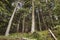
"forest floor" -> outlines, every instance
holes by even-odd
[[[52,36],[51,35],[48,30],[44,30],[46,31],[34,32],[33,34],[29,33],[15,33],[11,34],[8,36],[0,36],[0,40],[20,40],[24,39],[31,40],[54,40]],[[60,40],[60,27],[58,27],[54,29],[53,32],[57,38],[59,40]]]

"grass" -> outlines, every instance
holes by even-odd
[[[50,36],[48,31],[42,31],[40,32],[34,32],[33,34],[29,33],[30,34],[25,33],[21,34],[23,33],[17,33],[11,34],[7,37],[5,36],[0,36],[0,39],[7,40],[5,39],[9,40],[7,39],[14,40],[24,37],[23,38],[35,39],[38,40],[52,40],[51,36]]]
[[[19,39],[23,37],[24,38],[34,39],[39,40],[54,40],[51,35],[46,29],[45,31],[35,32],[33,34],[29,33],[14,33],[9,35],[8,37],[4,36],[0,36],[0,40],[21,40]],[[53,32],[56,36],[58,39],[59,40],[60,40],[60,27],[57,27]]]

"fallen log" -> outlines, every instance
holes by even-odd
[[[51,29],[48,28],[48,30],[52,36],[53,36],[54,40],[57,40],[56,36],[54,34]]]

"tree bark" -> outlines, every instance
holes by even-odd
[[[41,25],[39,13],[38,12],[38,16],[39,26],[41,32]]]
[[[17,28],[17,34],[19,32],[19,28],[20,22],[20,16],[18,21]]]
[[[22,28],[22,32],[24,32],[25,24],[25,18],[24,16],[22,23],[23,23]]]
[[[52,17],[52,12],[50,8],[49,12],[49,16],[51,21],[52,26],[51,29],[54,25],[54,23]]]
[[[36,0],[32,0],[32,23],[31,32],[32,34],[35,30],[35,21],[34,10],[34,1]]]
[[[43,25],[44,25],[46,30],[47,30],[47,26],[45,21],[44,19],[43,12],[43,11],[42,8],[40,12],[42,13],[40,13],[42,17],[42,19]]]
[[[16,6],[14,10],[10,20],[9,21],[7,28],[5,35],[6,36],[10,35],[9,34],[9,33],[11,26],[13,18],[17,8],[17,3]]]
[[[54,40],[58,40],[57,39],[53,32],[48,28],[48,30],[51,34],[53,36]]]

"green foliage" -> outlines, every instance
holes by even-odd
[[[40,36],[37,32],[33,32],[35,33],[31,34],[32,35],[29,37],[34,38],[38,40],[39,40]]]
[[[50,36],[48,31],[42,31],[40,32],[34,32],[33,34],[29,33],[30,34],[24,33],[15,33],[11,34],[7,37],[3,36],[0,36],[0,38],[4,40],[5,39],[10,39],[8,40],[12,39],[16,40],[18,37],[18,39],[23,38],[33,39],[40,40],[52,40],[54,39],[50,37],[52,36]]]
[[[58,25],[54,28],[56,29],[52,32],[57,36],[55,37],[59,38],[57,39],[60,40],[60,25]]]
[[[59,0],[57,1],[57,0],[55,0],[55,6],[54,6],[54,9],[50,10],[50,6],[51,6],[50,3],[51,1],[49,0],[48,4],[46,4],[46,2],[41,0],[41,3],[40,0],[35,0],[35,10],[36,10],[36,8],[38,8],[38,10],[43,9],[42,15],[43,14],[44,20],[45,20],[45,22],[48,21],[48,23],[46,23],[50,25],[51,28],[51,22],[49,17],[49,12],[48,12],[49,10],[52,12],[52,16],[57,15],[59,19],[59,20],[56,21],[56,20],[53,20],[54,24],[56,24],[56,25],[60,23],[60,1]],[[8,23],[13,12],[14,7],[12,7],[11,3],[12,4],[12,2],[15,2],[16,0],[0,0],[0,34],[5,34],[6,28],[7,28]],[[17,22],[19,20],[19,16],[21,20],[20,21],[21,21],[21,23],[20,23],[20,27],[22,27],[22,19],[23,19],[23,17],[26,17],[26,20],[25,20],[26,22],[25,23],[29,25],[25,25],[25,27],[28,26],[28,27],[31,26],[31,17],[32,15],[31,15],[32,10],[30,10],[30,7],[32,9],[31,7],[32,7],[32,3],[31,0],[20,0],[25,3],[24,4],[23,7],[21,9],[19,9],[19,11],[16,12],[15,17],[14,16],[13,23],[12,23],[12,26],[11,26],[12,28],[11,29],[10,32],[12,31],[12,32],[16,32],[16,28],[18,28],[16,26],[18,22]],[[34,38],[38,40],[52,40],[53,38],[51,38],[50,34],[48,33],[48,31],[42,31],[42,32],[35,32],[33,34],[30,35],[26,33],[23,33],[23,34],[19,34],[20,33],[12,34],[8,36],[12,36],[12,39],[13,37],[21,37],[22,36],[22,37],[26,37],[26,38]],[[58,39],[60,39],[60,27],[57,27],[56,30],[53,31],[58,38]],[[35,18],[37,21],[39,21],[37,20],[37,15],[36,15],[37,13],[35,12],[35,15],[36,16]],[[41,15],[40,15],[40,20],[42,20],[42,18]],[[41,26],[43,26],[43,23],[41,22],[42,25]],[[36,24],[38,24],[38,22]],[[38,28],[38,26],[36,28]],[[14,30],[12,30],[13,28]],[[40,7],[42,7],[40,8]],[[46,16],[48,16],[46,17]],[[28,22],[27,21],[28,20]],[[40,13],[39,13],[40,14]],[[30,15],[29,15],[30,14]],[[28,16],[27,16],[28,15]],[[42,27],[43,28],[43,27]],[[27,28],[28,29],[28,28]],[[15,30],[15,31],[14,30]]]
[[[11,15],[12,10],[11,7],[14,8],[11,6],[11,2],[7,0],[0,0],[0,20],[1,18],[0,23],[0,34],[4,34],[9,20]],[[3,31],[2,32],[2,30],[3,30]]]

